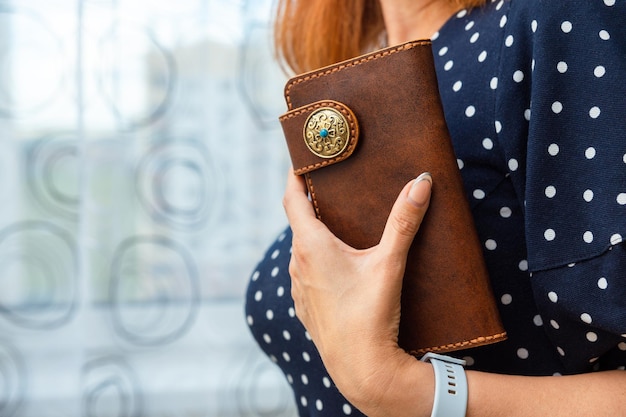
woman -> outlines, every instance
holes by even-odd
[[[500,343],[449,354],[466,360],[466,416],[626,416],[626,243],[626,103],[626,2],[613,0],[505,0],[487,1],[415,0],[283,1],[277,23],[278,47],[288,65],[298,73],[345,59],[378,45],[380,38],[390,45],[421,38],[431,38],[445,114],[472,209],[508,340]],[[401,277],[408,247],[428,206],[432,179],[427,174],[411,182],[400,192],[379,246],[358,252],[337,240],[314,216],[301,179],[290,173],[284,203],[291,227],[280,236],[251,278],[247,303],[248,322],[261,347],[282,368],[292,386],[301,416],[367,415],[372,416],[440,416],[446,400],[440,391],[436,402],[434,367],[407,354],[397,346]],[[465,415],[462,408],[449,417]]]

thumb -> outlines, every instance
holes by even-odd
[[[411,244],[418,230],[429,205],[432,185],[432,178],[429,172],[425,172],[406,185],[400,194],[393,206],[384,229],[379,246],[390,254],[399,255],[404,259],[408,253]]]

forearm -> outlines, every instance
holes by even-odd
[[[502,375],[468,371],[469,396],[467,417],[478,416],[482,417],[501,416],[513,417],[520,416],[526,417],[539,416],[611,416],[626,415],[626,372],[622,371],[600,372],[571,376],[530,377]]]
[[[504,375],[473,371],[467,371],[469,397],[466,417],[502,417],[565,416],[569,417],[582,416],[611,416],[626,415],[626,372],[620,371],[598,372],[572,376],[555,376],[537,377]],[[347,395],[368,417],[430,417],[434,395],[434,375],[431,365],[409,358],[403,365],[387,367],[389,374],[380,373],[377,377],[357,390],[352,389],[353,385],[344,387]]]

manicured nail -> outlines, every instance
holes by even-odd
[[[413,182],[408,194],[408,199],[411,203],[417,207],[422,207],[429,201],[432,184],[432,177],[430,173],[426,172],[418,176]]]

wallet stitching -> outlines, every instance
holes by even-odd
[[[299,78],[293,80],[285,87],[285,94],[288,104],[289,109],[293,108],[289,93],[292,87],[295,85],[305,81],[323,76],[351,67],[357,66],[366,62],[372,61],[395,53],[409,50],[417,46],[426,45],[430,44],[430,41],[424,40],[402,45],[395,48],[389,49],[347,62],[322,71],[306,74]]]
[[[348,119],[351,130],[354,134],[354,138],[350,142],[348,146],[341,155],[334,158],[315,163],[301,168],[294,169],[294,174],[299,175],[321,167],[345,160],[347,158],[351,155],[358,141],[358,126],[355,120],[354,120],[352,112],[346,109],[345,105],[332,101],[320,101],[305,107],[303,107],[288,113],[280,118],[281,122],[287,119],[290,119],[310,112],[321,107],[332,107],[339,111]]]
[[[434,352],[444,350],[453,349],[480,344],[497,341],[499,339],[506,338],[507,334],[506,332],[502,332],[494,335],[480,337],[466,341],[449,344],[428,348],[419,349],[415,350],[411,350],[411,354],[424,354],[428,352]]]

